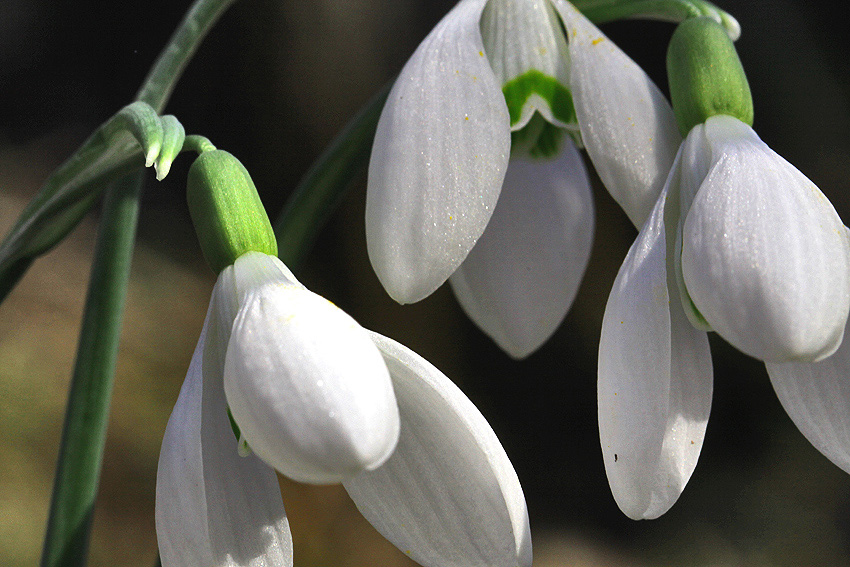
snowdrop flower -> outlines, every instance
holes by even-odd
[[[667,60],[674,103],[681,124],[692,126],[678,153],[664,189],[619,272],[606,309],[600,342],[598,395],[601,444],[609,482],[618,505],[630,518],[656,518],[675,502],[693,472],[703,440],[711,402],[712,371],[706,331],[714,330],[743,352],[766,361],[777,393],[794,421],[819,450],[848,471],[850,417],[842,404],[826,398],[827,394],[846,394],[840,369],[848,355],[844,352],[817,364],[811,364],[833,353],[841,344],[850,303],[850,242],[844,227],[828,200],[810,180],[765,145],[744,121],[752,119],[752,103],[740,63],[724,32],[708,21],[693,20],[682,24],[672,38]]]
[[[512,466],[485,419],[449,380],[417,355],[383,336],[368,333],[334,305],[303,287],[275,256],[249,248],[268,249],[274,245],[252,234],[253,228],[268,226],[247,173],[228,153],[202,154],[189,172],[189,201],[197,228],[201,219],[230,219],[227,235],[210,228],[198,228],[206,257],[216,266],[232,252],[239,256],[219,273],[199,343],[164,437],[157,478],[156,519],[163,566],[202,565],[292,566],[291,537],[274,470],[298,481],[318,483],[346,481],[359,507],[376,525],[391,515],[380,512],[382,505],[404,515],[406,524],[380,528],[393,542],[424,565],[440,565],[447,556],[474,566],[483,560],[496,565],[530,565],[530,538],[524,498]]]
[[[400,303],[416,302],[429,295],[448,278],[465,311],[513,357],[525,357],[549,337],[568,310],[586,266],[593,232],[592,203],[587,177],[571,138],[582,141],[606,185],[637,225],[643,222],[657,196],[681,139],[668,103],[642,70],[573,7],[563,0],[461,0],[422,42],[397,79],[379,121],[369,169],[366,218],[367,241],[371,263],[388,293]],[[516,140],[533,140],[530,149]]]

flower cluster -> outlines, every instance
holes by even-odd
[[[573,142],[583,146],[605,186],[640,231],[616,279],[605,312],[599,352],[598,408],[601,446],[612,493],[621,509],[632,518],[657,518],[675,502],[696,466],[710,409],[713,375],[706,331],[714,331],[746,354],[765,361],[777,394],[795,423],[819,450],[850,473],[850,414],[845,370],[850,364],[850,346],[841,346],[850,308],[850,243],[845,227],[828,200],[810,180],[765,145],[751,128],[753,116],[749,86],[733,45],[741,30],[733,18],[719,11],[682,21],[671,41],[667,62],[673,107],[642,71],[571,4],[562,0],[461,0],[421,44],[397,80],[380,120],[370,163],[366,218],[369,253],[375,271],[390,295],[401,303],[421,300],[448,279],[464,311],[509,354],[519,359],[534,351],[550,336],[568,310],[588,260],[593,224],[586,174]]]
[[[412,351],[386,337],[369,332],[327,300],[306,289],[276,256],[252,248],[274,248],[267,221],[247,172],[231,155],[219,151],[203,153],[190,169],[188,194],[194,221],[208,228],[197,231],[210,264],[221,266],[199,342],[164,436],[157,475],[156,524],[163,566],[292,565],[291,537],[275,471],[297,481],[320,484],[342,482],[360,511],[389,540],[424,567],[448,564],[531,565],[531,546],[528,518],[522,490],[508,457],[485,418],[448,378]],[[224,219],[230,219],[226,232],[212,229]]]

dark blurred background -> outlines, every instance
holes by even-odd
[[[538,565],[850,565],[850,478],[813,449],[795,428],[777,402],[762,365],[712,336],[715,373],[714,405],[699,466],[678,503],[658,521],[634,522],[623,517],[610,495],[599,449],[595,397],[596,350],[607,293],[636,232],[595,178],[598,215],[596,241],[588,273],[570,314],[554,337],[527,361],[513,362],[465,319],[446,286],[417,305],[400,307],[385,295],[367,261],[363,223],[365,182],[359,178],[321,235],[300,277],[306,285],[348,311],[365,326],[395,338],[422,354],[457,382],[491,422],[516,467],[528,501]],[[188,132],[202,134],[239,157],[251,173],[273,219],[302,174],[358,108],[392,76],[454,2],[443,0],[241,0],[223,17],[188,68],[167,109],[181,120]],[[188,6],[189,1],[63,2],[43,0],[0,1],[0,229],[6,230],[30,195],[94,128],[132,98],[146,72]],[[214,276],[203,264],[185,206],[184,185],[190,158],[180,157],[165,182],[148,181],[133,272],[92,549],[92,565],[153,565],[153,495],[158,445],[198,335]],[[68,240],[39,262],[0,310],[0,565],[30,565],[39,555],[97,217],[94,213]],[[811,178],[827,194],[844,220],[850,219],[850,66],[843,3],[757,0],[721,3],[743,24],[738,46],[754,94],[756,131],[769,145]],[[370,529],[338,487],[306,487],[282,481],[296,546],[296,565],[404,565],[405,559]],[[626,21],[603,26],[602,30],[647,70],[665,92],[664,55],[673,26],[664,22]]]

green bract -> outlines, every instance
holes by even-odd
[[[749,125],[753,124],[753,106],[751,94],[744,70],[733,44],[726,30],[711,18],[701,17],[686,20],[680,24],[671,39],[667,54],[667,69],[673,108],[680,131],[684,137],[695,126],[716,115],[729,115]]]
[[[246,252],[254,251],[276,256],[277,252],[276,240],[271,225],[249,173],[235,157],[221,149],[201,153],[189,170],[187,186],[187,199],[191,215],[204,256],[211,268],[218,273]]]

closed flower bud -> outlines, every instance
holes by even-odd
[[[189,169],[187,187],[187,199],[191,215],[204,256],[211,268],[217,273],[235,262],[237,258],[249,251],[261,252],[273,256],[277,255],[277,244],[270,222],[248,171],[234,156],[224,150],[215,150],[202,153]]]

